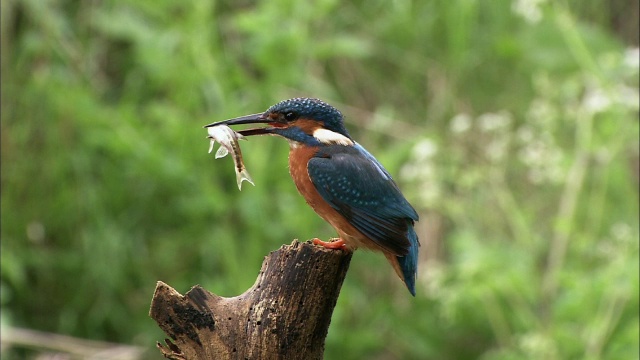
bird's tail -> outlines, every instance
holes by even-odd
[[[404,282],[411,294],[415,297],[415,281],[417,273],[418,259],[418,249],[420,245],[418,239],[417,235],[414,230],[413,226],[409,226],[407,237],[410,243],[408,254],[404,256],[396,256],[392,254],[385,253],[385,255],[399,276]]]

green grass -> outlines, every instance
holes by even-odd
[[[605,1],[542,2],[526,12],[528,1],[360,1],[345,3],[330,0],[241,2],[118,0],[95,2],[16,0],[2,2],[1,293],[3,324],[150,347],[163,336],[146,313],[156,281],[161,279],[182,292],[197,283],[218,294],[232,297],[252,286],[265,254],[292,240],[334,236],[333,230],[308,208],[288,177],[286,141],[261,137],[242,144],[246,164],[256,184],[238,192],[229,159],[213,161],[202,124],[263,110],[279,100],[300,95],[322,98],[344,111],[350,133],[389,169],[420,214],[419,233],[423,246],[417,298],[411,298],[380,254],[356,253],[335,311],[326,346],[327,359],[624,359],[638,358],[638,63],[635,55],[608,27],[611,10]]]

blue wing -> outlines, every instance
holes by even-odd
[[[308,163],[308,172],[312,182],[321,196],[326,201],[352,224],[357,229],[382,248],[397,256],[412,258],[417,254],[417,238],[413,229],[414,221],[418,220],[417,213],[404,197],[390,175],[375,158],[356,143],[356,146],[341,146],[337,145],[322,147]]]

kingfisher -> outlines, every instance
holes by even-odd
[[[415,296],[415,281],[417,272],[419,241],[413,226],[419,217],[416,211],[405,198],[387,170],[366,150],[352,138],[345,127],[342,113],[334,107],[318,99],[308,98],[294,98],[282,101],[268,108],[265,112],[243,116],[206,125],[205,128],[221,125],[266,124],[265,127],[252,128],[238,131],[242,136],[273,135],[285,138],[290,143],[289,168],[290,174],[299,192],[314,211],[335,229],[340,238],[325,242],[316,238],[313,243],[327,248],[351,251],[361,248],[382,252],[413,296]]]

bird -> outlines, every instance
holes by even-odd
[[[338,109],[319,99],[299,97],[280,101],[263,112],[207,124],[205,128],[223,125],[266,124],[265,127],[252,128],[238,131],[242,136],[273,135],[285,138],[289,144],[289,172],[299,192],[313,210],[336,230],[339,238],[326,242],[316,238],[313,243],[331,249],[340,249],[351,251],[361,248],[382,252],[412,295],[416,295],[415,287],[420,243],[414,227],[419,218],[418,214],[402,193],[390,174],[375,157],[351,137],[344,124],[344,116]]]

